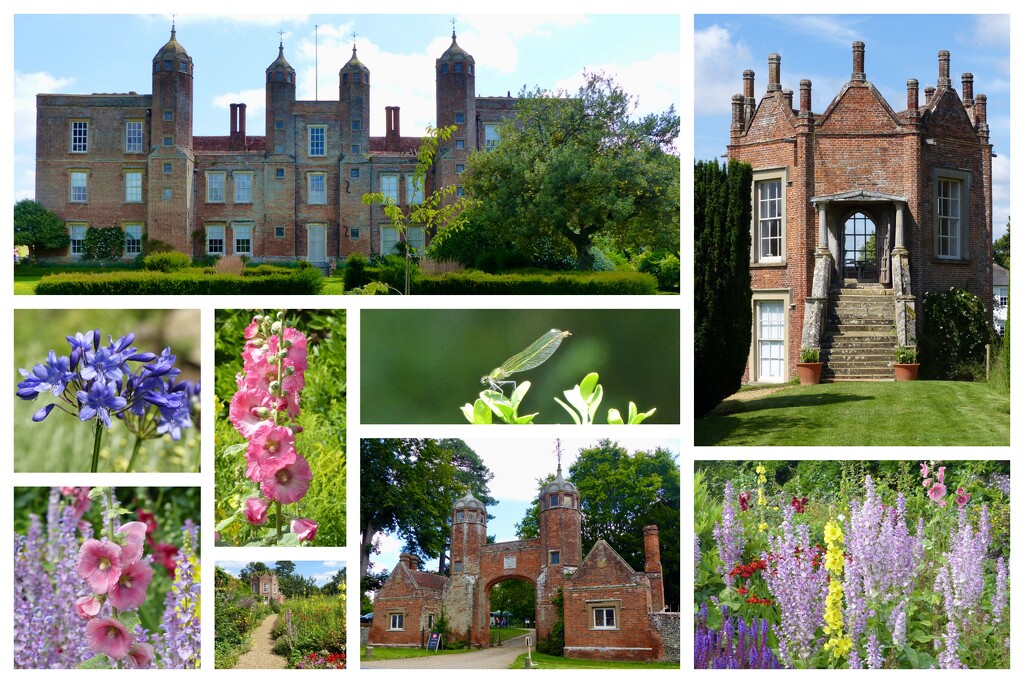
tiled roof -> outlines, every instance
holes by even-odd
[[[407,153],[416,154],[422,142],[422,138],[418,137],[407,137],[403,136],[399,138],[399,150],[386,150],[385,137],[370,137],[369,142],[370,152],[383,152],[392,151],[400,153]]]
[[[246,136],[246,150],[230,150],[229,147],[230,136],[193,136],[193,149],[197,151],[212,152],[245,151],[264,151],[266,148],[266,138],[263,136]]]

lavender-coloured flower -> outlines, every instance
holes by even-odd
[[[79,419],[84,422],[95,418],[101,421],[108,428],[112,427],[110,411],[119,411],[125,408],[127,401],[118,394],[117,385],[113,382],[93,382],[88,392],[81,390],[77,391],[77,398],[82,405],[79,410]]]
[[[19,371],[25,379],[18,383],[17,396],[25,400],[35,399],[40,393],[50,393],[54,396],[60,396],[64,391],[67,385],[75,378],[75,374],[70,371],[70,359],[66,356],[57,357],[54,350],[50,350],[44,363],[35,365],[31,371],[20,369]]]
[[[732,482],[730,481],[725,484],[721,523],[715,523],[713,530],[713,535],[718,547],[720,565],[719,570],[726,585],[732,588],[735,578],[729,575],[732,568],[741,561],[744,544],[742,522],[737,516],[733,501],[733,491]]]
[[[1007,590],[1007,569],[1005,561],[1003,557],[998,557],[996,565],[996,577],[995,592],[992,599],[991,606],[991,613],[994,622],[999,623],[1002,619],[1002,614],[1006,606],[1008,597]]]
[[[176,557],[176,567],[174,575],[174,583],[165,600],[165,608],[162,620],[166,632],[157,640],[157,649],[162,665],[167,668],[198,668],[200,661],[200,621],[199,606],[200,590],[198,568],[193,560],[193,547],[197,547],[199,528],[189,521],[183,527],[185,540]]]
[[[694,669],[779,669],[781,665],[769,644],[770,624],[766,619],[753,619],[749,626],[741,616],[734,620],[728,616],[728,608],[722,607],[722,624],[717,632],[707,625],[708,605],[704,604],[696,616],[694,632]]]

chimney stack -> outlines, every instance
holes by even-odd
[[[744,128],[743,113],[744,96],[740,94],[735,94],[732,98],[732,115],[731,128],[734,130],[741,130]]]
[[[926,104],[931,101],[933,95],[936,89],[934,86],[929,86],[925,87],[924,91]]]
[[[768,58],[769,67],[768,88],[768,92],[781,91],[780,74],[781,56],[776,53],[771,53]]]
[[[238,105],[238,114],[239,120],[238,127],[239,133],[244,143],[246,132],[246,110],[247,106],[244,102]]]
[[[853,71],[851,79],[853,81],[862,82],[866,80],[865,65],[865,44],[861,41],[856,41],[852,44],[853,56]]]
[[[975,112],[976,125],[987,125],[987,96],[983,94],[978,94],[975,100]]]
[[[938,52],[939,66],[939,75],[937,84],[939,88],[951,88],[950,69],[950,52],[947,50],[942,50]]]
[[[783,93],[783,98],[787,105],[791,111],[793,107],[793,90],[787,89],[782,91]]]
[[[907,110],[916,111],[919,105],[919,82],[915,79],[909,79],[907,82]]]
[[[233,137],[237,134],[237,127],[238,105],[233,102],[230,106],[230,136]]]
[[[812,82],[807,79],[802,79],[800,82],[800,116],[810,116],[812,109],[812,100],[811,96]]]
[[[745,124],[748,124],[752,118],[755,107],[754,92],[754,71],[748,69],[743,72],[744,117]]]
[[[973,74],[969,72],[962,74],[962,96],[965,107],[970,107],[974,105],[973,80]]]
[[[660,552],[658,527],[654,525],[648,525],[643,528],[645,560],[645,572],[651,584],[652,590],[652,610],[659,613],[665,609],[664,588]]]

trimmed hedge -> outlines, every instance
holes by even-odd
[[[170,273],[163,273],[151,271],[124,271],[107,274],[92,274],[70,273],[44,276],[36,286],[36,295],[226,295],[251,294],[269,295],[282,294],[319,294],[323,287],[322,274],[316,269],[303,268],[291,271],[287,274],[279,274],[240,276],[231,274],[206,274],[200,269],[191,269]]]
[[[192,259],[186,254],[174,251],[168,252],[159,252],[153,253],[145,257],[143,261],[143,267],[149,271],[158,271],[166,273],[179,271],[191,267]]]
[[[640,273],[611,271],[613,272],[561,273],[549,275],[523,274],[492,275],[480,272],[449,273],[434,277],[419,277],[412,283],[412,294],[453,295],[457,294],[524,295],[539,294],[554,295],[651,295],[658,292],[657,281],[653,276]]]

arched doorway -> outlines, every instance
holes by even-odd
[[[486,589],[488,620],[488,643],[497,644],[500,632],[501,642],[522,633],[521,629],[535,629],[537,624],[536,605],[536,585],[534,581],[522,576],[509,576],[498,579],[490,583]]]
[[[859,211],[846,218],[843,227],[843,237],[842,241],[843,251],[843,278],[855,279],[859,282],[879,282],[879,256],[878,231],[875,222],[865,214]]]

